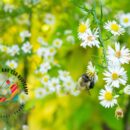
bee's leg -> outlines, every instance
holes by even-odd
[[[91,96],[91,94],[88,88],[86,88],[89,95]]]

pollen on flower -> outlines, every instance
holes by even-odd
[[[105,100],[111,101],[113,97],[111,92],[106,92],[104,96],[105,98]]]
[[[111,30],[115,31],[116,32],[120,31],[118,30],[120,29],[118,24],[114,23],[111,25]]]
[[[44,82],[48,82],[48,77],[44,77],[43,81],[44,79]]]
[[[116,57],[119,58],[121,57],[121,51],[117,51],[115,54]]]
[[[124,23],[128,23],[129,21],[129,19],[127,18],[125,18],[123,19]]]
[[[116,73],[112,73],[112,78],[113,80],[117,80],[119,77],[120,76]]]
[[[93,41],[93,36],[88,36],[87,39],[89,41]]]
[[[80,33],[84,33],[86,31],[87,27],[85,24],[81,23],[79,26],[78,32],[79,31]]]

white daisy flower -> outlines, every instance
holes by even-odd
[[[10,53],[9,52],[9,47],[3,45],[2,44],[0,48],[2,52]]]
[[[22,49],[24,53],[31,53],[32,45],[31,46],[30,42],[27,42],[23,44]]]
[[[44,56],[44,55],[46,51],[46,49],[44,48],[39,48],[37,51],[37,55],[40,56]]]
[[[55,16],[53,14],[47,13],[44,18],[44,22],[47,24],[54,24],[55,22]]]
[[[75,89],[71,89],[70,93],[74,96],[78,96],[80,93],[80,91],[74,88]]]
[[[60,39],[58,38],[54,40],[53,43],[54,47],[59,48],[62,46],[63,41]]]
[[[130,95],[130,85],[127,85],[124,89],[124,93],[128,95]]]
[[[105,24],[104,28],[109,31],[115,36],[118,36],[124,33],[125,32],[124,28],[120,27],[122,26],[120,25],[115,21],[109,21],[106,23]]]
[[[12,69],[18,68],[16,67],[18,66],[17,62],[16,62],[13,60],[8,60],[6,63],[6,65]]]
[[[53,56],[56,54],[56,48],[52,47],[49,47],[48,49],[47,47],[44,55],[44,57]]]
[[[47,72],[49,72],[47,71],[51,69],[50,63],[46,62],[44,64],[43,62],[40,66],[39,72],[41,72],[43,74]]]
[[[42,45],[47,46],[48,45],[47,41],[46,43],[42,37],[38,37],[37,41]]]
[[[47,92],[44,88],[38,88],[35,90],[35,94],[36,98],[41,98],[45,97],[48,93]]]
[[[23,125],[22,128],[22,130],[29,130],[29,126],[27,125]]]
[[[63,82],[70,79],[71,77],[70,78],[70,73],[68,71],[60,70],[58,71],[59,75],[59,79],[63,81]]]
[[[26,92],[22,92],[21,94],[20,92],[19,98],[19,102],[22,104],[27,102],[29,98],[30,97],[26,94],[24,93]]]
[[[46,86],[47,85],[49,84],[49,78],[51,78],[47,75],[44,75],[41,80],[41,83]]]
[[[121,14],[119,17],[120,23],[123,27],[127,28],[125,27],[130,27],[130,13],[126,13],[128,14]]]
[[[66,80],[63,82],[64,89],[68,91],[69,91],[76,87],[76,85],[74,81],[73,82],[72,78],[70,78]]]
[[[91,61],[88,63],[86,74],[87,72],[87,74],[90,78],[94,78],[94,82],[95,82],[99,79],[98,78],[95,66],[94,67]]]
[[[83,42],[82,42],[80,46],[83,46],[81,47],[86,48],[86,46],[93,47],[91,46],[95,46],[99,48],[100,41],[99,43],[98,39],[99,37],[98,33],[98,29],[96,29],[92,32],[91,30],[87,31],[84,35],[84,37],[82,37]]]
[[[19,45],[13,45],[9,50],[9,52],[8,52],[11,56],[15,56],[17,53],[18,55],[20,50],[18,46]]]
[[[74,36],[72,35],[68,35],[66,38],[67,42],[71,43],[72,44],[76,43],[75,42]]]
[[[108,57],[107,55],[108,60],[113,61],[111,62],[115,62],[115,61],[120,63],[121,64],[129,63],[130,59],[130,50],[128,49],[124,46],[121,48],[119,43],[115,43],[115,50],[109,46],[108,49]]]
[[[118,66],[108,66],[108,70],[104,72],[105,77],[104,80],[106,81],[107,85],[112,87],[112,86],[117,88],[121,87],[119,86],[120,84],[125,85],[127,80],[126,72],[123,67],[121,67],[117,65]]]
[[[22,32],[21,31],[20,36],[23,42],[25,39],[25,38],[29,38],[31,35],[31,34],[28,30],[26,30]]]
[[[100,99],[100,104],[106,108],[108,108],[112,107],[117,104],[117,99],[118,95],[113,95],[112,88],[113,87],[110,87],[106,86],[105,89],[101,89],[100,92],[99,101]]]
[[[7,12],[12,13],[12,12],[14,9],[15,8],[14,5],[10,4],[5,4],[4,7],[4,11]]]
[[[59,89],[61,86],[60,87],[60,82],[58,78],[52,78],[49,83],[49,89],[50,93],[59,91]]]
[[[89,22],[89,18],[86,22],[82,22],[79,24],[78,31],[78,36],[81,40],[84,36],[85,32],[89,30],[90,23]]]

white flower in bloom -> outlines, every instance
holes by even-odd
[[[89,18],[86,22],[81,22],[79,25],[78,32],[78,36],[81,40],[83,38],[85,33],[89,30],[90,23],[89,22]]]
[[[80,93],[80,91],[75,89],[71,89],[70,93],[74,96],[78,96]]]
[[[22,130],[29,130],[29,126],[27,125],[23,125],[22,128]]]
[[[72,35],[68,35],[66,38],[66,40],[72,44],[76,43],[75,42],[74,36]]]
[[[87,72],[86,70],[87,75],[91,78],[94,78],[94,82],[95,82],[99,79],[98,78],[95,66],[93,66],[92,62],[89,62],[87,68]]]
[[[25,38],[29,38],[31,35],[31,34],[28,30],[26,30],[20,33],[20,36],[22,39],[23,42],[25,39]]]
[[[9,48],[7,46],[1,45],[0,50],[1,48],[2,53],[3,52],[9,53]]]
[[[51,69],[50,63],[46,62],[44,64],[43,62],[40,66],[40,67],[39,71],[43,74],[45,73],[50,69]]]
[[[37,51],[37,55],[42,56],[44,56],[46,50],[43,48],[39,48]]]
[[[54,47],[59,48],[60,48],[63,42],[61,39],[58,38],[54,40],[53,43]]]
[[[55,22],[55,16],[53,14],[47,13],[44,18],[44,22],[47,24],[54,24]]]
[[[125,32],[124,28],[123,28],[115,21],[109,21],[106,23],[105,24],[104,28],[109,31],[115,36],[118,35],[116,36],[123,34]]]
[[[52,47],[47,47],[49,48],[46,48],[45,52],[44,57],[53,56],[56,54],[56,48]]]
[[[56,92],[60,87],[60,82],[58,78],[52,78],[49,83],[49,90],[52,94],[52,92]]]
[[[106,108],[112,107],[117,104],[117,99],[118,95],[115,95],[114,97],[112,90],[112,88],[107,86],[106,85],[105,89],[101,89],[100,92],[99,101],[100,99],[100,104]]]
[[[32,46],[31,45],[29,42],[27,42],[23,44],[22,49],[24,53],[31,53]]]
[[[70,90],[68,91],[72,90],[74,90],[72,89],[76,87],[76,86],[75,82],[71,79],[73,78],[70,78],[66,80],[63,82],[64,89],[66,90]]]
[[[63,81],[69,80],[71,77],[70,78],[70,73],[68,71],[60,70],[58,71],[59,75],[59,79]]]
[[[65,35],[72,34],[72,30],[65,30],[64,33]]]
[[[29,98],[30,97],[26,94],[24,93],[26,92],[22,92],[21,94],[20,92],[19,98],[19,102],[22,104],[27,102]]]
[[[127,85],[124,89],[124,93],[128,95],[130,95],[130,85]]]
[[[108,60],[113,61],[111,62],[116,62],[114,61],[121,63],[119,64],[129,63],[130,59],[130,50],[125,47],[125,46],[121,48],[119,43],[115,43],[115,51],[113,48],[109,47],[108,48],[108,57],[107,55]]]
[[[38,37],[37,41],[42,45],[47,46],[48,45],[47,41],[46,43],[42,37]]]
[[[104,72],[105,77],[104,80],[106,81],[107,85],[113,87],[111,86],[119,88],[119,86],[120,84],[125,85],[127,80],[126,71],[124,70],[125,69],[119,66],[109,66],[107,71]]]
[[[44,86],[45,84],[45,88],[47,84],[48,86],[49,82],[49,78],[51,78],[47,75],[45,75],[41,78],[41,82]]]
[[[18,46],[19,45],[13,45],[9,50],[9,52],[8,52],[11,56],[15,56],[17,53],[18,55],[20,50]]]
[[[14,9],[14,5],[9,4],[5,4],[4,9],[5,12],[10,12],[11,13]]]
[[[8,60],[6,63],[6,65],[12,69],[18,68],[16,67],[18,66],[17,62],[16,62],[13,60]]]
[[[36,98],[42,98],[48,94],[46,90],[43,88],[38,88],[35,90],[35,94]]]
[[[130,13],[126,13],[128,14],[122,14],[119,16],[120,24],[125,27],[130,27]]]
[[[96,29],[96,30],[92,32],[91,30],[87,31],[82,38],[83,42],[82,40],[81,46],[84,48],[86,48],[86,46],[92,47],[93,46],[99,47],[100,42],[98,40],[99,35],[98,34],[98,29]]]

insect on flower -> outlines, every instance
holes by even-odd
[[[96,71],[95,66],[93,66],[92,62],[89,62],[89,65],[87,67],[87,72],[85,74],[81,74],[83,75],[79,78],[78,83],[78,89],[82,90],[86,89],[89,93],[90,94],[89,90],[93,88],[94,88],[94,86],[98,78],[97,75]]]

